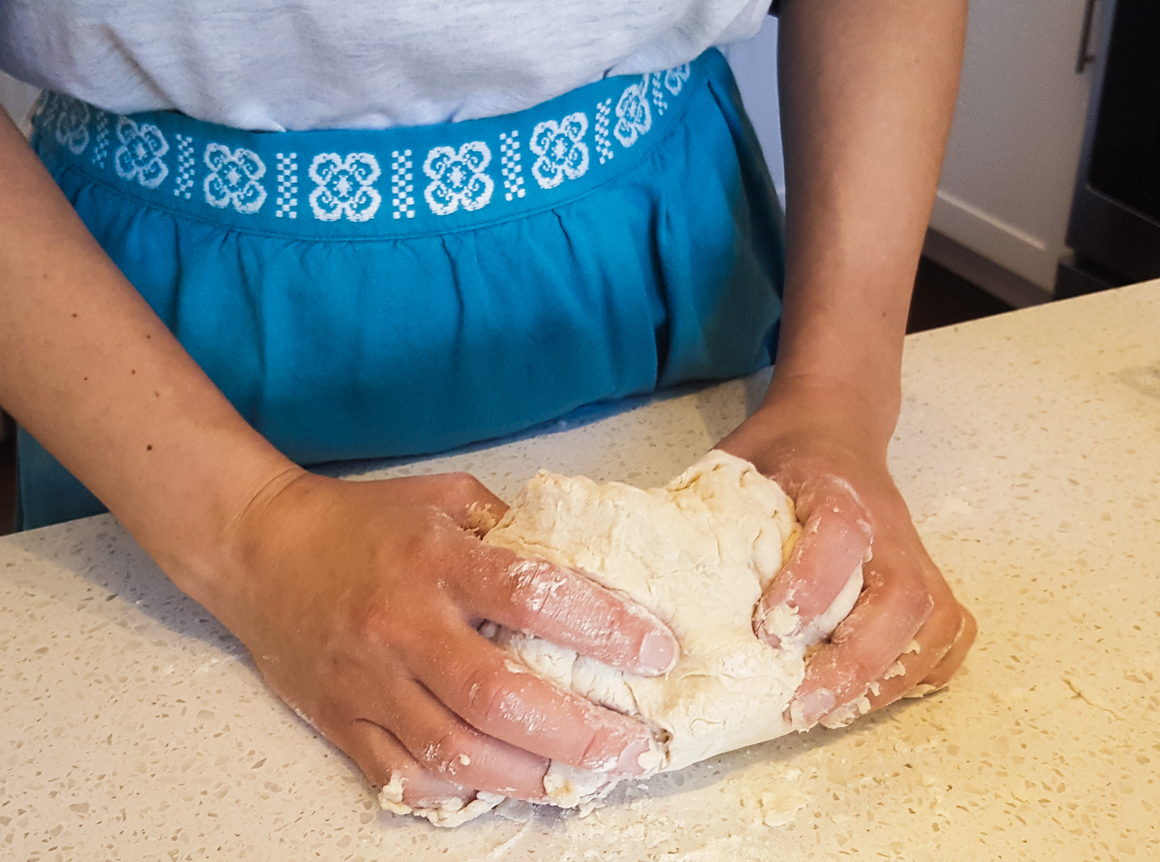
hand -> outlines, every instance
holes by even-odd
[[[401,773],[407,805],[430,808],[454,796],[467,801],[477,789],[538,801],[545,795],[542,780],[550,759],[593,770],[640,775],[639,757],[655,744],[646,725],[562,691],[517,666],[476,630],[486,620],[543,637],[627,671],[651,675],[667,671],[676,660],[677,642],[661,623],[577,573],[480,543],[480,513],[499,518],[507,507],[471,477],[462,474],[349,483],[295,470],[262,493],[235,523],[229,546],[236,569],[229,588],[205,602],[246,644],[269,684],[295,710],[353,758],[372,781],[382,786]]]
[[[772,390],[763,407],[718,446],[748,460],[777,481],[795,501],[805,531],[788,562],[764,595],[755,614],[755,632],[774,647],[780,640],[770,621],[787,617],[772,611],[782,607],[797,615],[797,628],[786,636],[801,631],[829,608],[861,560],[865,586],[855,606],[825,645],[807,660],[806,676],[788,712],[797,726],[811,726],[819,721],[838,726],[860,714],[856,703],[864,694],[874,710],[912,692],[920,693],[945,686],[962,662],[976,635],[976,621],[958,602],[920,542],[907,508],[887,470],[885,452],[888,436],[867,431],[882,424],[858,395],[796,382]]]

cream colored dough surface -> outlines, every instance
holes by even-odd
[[[774,650],[753,635],[753,612],[763,592],[781,568],[801,532],[792,503],[780,487],[747,462],[715,450],[663,488],[644,490],[622,483],[598,484],[589,479],[539,472],[499,524],[486,535],[486,543],[581,570],[600,583],[628,597],[659,616],[676,635],[682,651],[674,668],[663,677],[647,678],[625,673],[538,638],[493,626],[489,634],[532,671],[597,703],[651,724],[660,745],[641,760],[648,773],[677,770],[714,755],[778,737],[796,728],[782,716],[804,674],[804,655],[812,643],[800,638]],[[588,808],[613,788],[615,777],[553,763],[544,780],[549,799],[558,806]],[[456,825],[495,807],[503,798],[483,793],[471,803],[413,812],[441,825]],[[863,582],[860,565],[820,626],[810,626],[815,641],[827,636],[853,606]],[[385,808],[402,812],[402,786],[387,786],[380,798]]]

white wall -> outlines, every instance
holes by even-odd
[[[757,133],[779,196],[784,204],[784,170],[781,145],[776,63],[777,53],[777,19],[768,15],[761,31],[752,40],[723,47],[723,51],[728,58],[739,86],[744,103]]]
[[[22,125],[38,93],[36,88],[19,81],[0,71],[0,104],[18,125]]]

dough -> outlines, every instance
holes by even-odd
[[[488,634],[536,673],[599,704],[646,721],[653,727],[661,749],[647,773],[677,770],[711,756],[805,729],[786,721],[782,715],[804,675],[805,651],[831,633],[852,607],[863,584],[860,564],[822,622],[773,650],[753,634],[753,611],[763,592],[783,565],[801,532],[791,502],[779,486],[747,462],[715,450],[663,488],[644,490],[620,483],[598,484],[584,477],[567,477],[542,471],[529,482],[518,501],[485,537],[485,543],[576,568],[651,610],[673,630],[682,650],[674,669],[663,677],[647,678],[627,674],[527,634],[491,626]],[[550,800],[558,806],[587,808],[609,792],[618,779],[553,762],[543,782]],[[454,825],[493,808],[502,798],[481,794],[480,798],[443,815],[442,808],[414,812],[439,825]],[[796,611],[779,607],[777,630],[794,631]],[[392,811],[404,810],[400,786],[381,800]]]

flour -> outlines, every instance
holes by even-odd
[[[806,651],[827,637],[851,609],[863,584],[860,564],[823,620],[772,649],[753,635],[753,611],[801,534],[791,502],[779,486],[745,461],[715,450],[663,488],[644,490],[620,483],[598,484],[584,477],[567,477],[542,471],[531,480],[516,503],[484,539],[485,543],[578,569],[652,611],[669,626],[680,643],[681,654],[672,672],[657,678],[637,677],[524,633],[491,626],[492,638],[532,672],[609,709],[641,718],[651,726],[661,746],[643,766],[647,774],[677,770],[714,755],[805,729],[782,716],[804,676]],[[543,782],[550,802],[561,807],[589,808],[611,790],[618,778],[553,762]],[[453,825],[497,805],[500,797],[481,794],[480,798],[442,817],[439,810],[415,811],[440,825]],[[402,794],[392,793],[390,810],[400,810]]]
[[[427,819],[435,825],[445,827],[454,827],[480,816],[505,802],[505,797],[480,791],[474,799],[467,803],[457,798],[446,799],[438,808],[412,809],[403,802],[404,783],[400,773],[395,773],[388,784],[381,789],[379,796],[380,807],[384,810],[397,814],[413,814]]]

